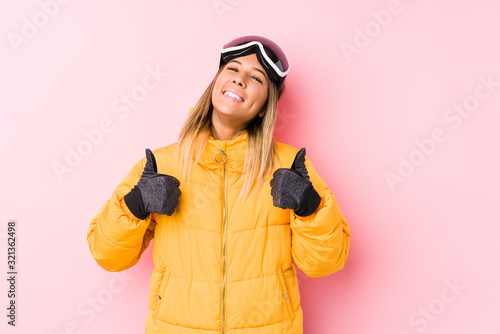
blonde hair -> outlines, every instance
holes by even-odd
[[[245,157],[244,167],[245,173],[243,185],[238,200],[244,201],[255,184],[257,191],[261,189],[265,179],[274,170],[274,158],[277,154],[273,133],[277,110],[277,103],[284,90],[284,84],[278,89],[276,84],[268,79],[268,97],[263,109],[263,117],[257,116],[247,125],[247,151]],[[225,67],[223,64],[219,69],[215,76],[195,106],[190,112],[179,136],[177,151],[180,160],[181,174],[181,180],[185,182],[190,173],[192,164],[196,164],[199,160],[212,131],[212,93],[218,76]]]

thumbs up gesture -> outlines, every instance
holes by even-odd
[[[157,173],[157,167],[155,158],[151,150],[146,149],[147,162],[140,178],[136,186],[124,198],[127,205],[132,213],[137,217],[141,219],[145,219],[149,213],[155,213],[172,215],[179,203],[179,199],[181,192],[179,188],[180,182],[174,177],[169,175]]]
[[[302,148],[297,154],[290,169],[286,168],[279,168],[273,173],[273,177],[270,183],[271,187],[271,194],[273,198],[273,205],[283,209],[293,209],[296,215],[304,217],[312,214],[320,204],[321,198],[311,183],[305,164],[305,148]]]

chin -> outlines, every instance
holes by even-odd
[[[228,115],[238,113],[239,109],[240,110],[241,106],[235,104],[235,103],[228,102],[224,101],[220,102],[212,103],[213,104],[214,112],[215,110],[222,114],[226,114]]]

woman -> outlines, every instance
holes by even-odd
[[[134,265],[154,237],[153,255],[154,269],[151,277],[146,327],[146,333],[193,333],[252,334],[303,333],[303,319],[296,272],[291,260],[309,277],[323,277],[343,268],[348,254],[350,230],[333,195],[305,155],[305,150],[273,141],[273,128],[276,118],[277,102],[284,89],[283,82],[289,70],[287,57],[276,43],[266,37],[251,35],[235,39],[222,48],[220,67],[214,79],[189,115],[179,137],[179,142],[153,151],[146,149],[146,156],[129,171],[108,200],[91,221],[87,237],[92,255],[101,267],[109,271],[122,271]]]

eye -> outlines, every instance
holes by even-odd
[[[262,84],[263,82],[261,79],[255,76],[252,76],[251,78]]]
[[[234,67],[227,67],[228,70],[238,72],[238,69]]]

